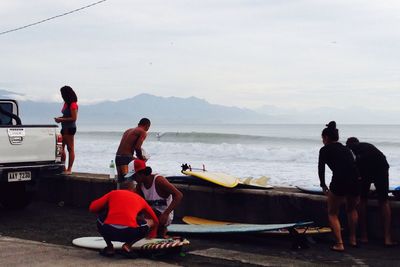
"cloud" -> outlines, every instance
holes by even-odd
[[[195,96],[204,98],[213,103],[252,107],[272,102],[277,105],[297,107],[326,105],[345,108],[356,102],[360,105],[395,109],[393,93],[399,86],[398,65],[400,38],[399,30],[394,26],[399,24],[400,3],[396,1],[322,1],[310,0],[288,1],[225,0],[213,1],[155,1],[109,0],[95,7],[34,27],[0,37],[1,41],[2,64],[0,68],[1,80],[9,85],[6,89],[15,90],[46,98],[55,93],[65,83],[77,90],[80,99],[121,99],[145,92],[163,96]],[[58,2],[47,0],[31,2],[17,0],[0,2],[3,30],[59,14],[93,2],[75,0]]]

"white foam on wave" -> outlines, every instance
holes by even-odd
[[[224,172],[239,177],[254,177],[269,176],[271,185],[292,186],[306,186],[319,184],[317,169],[318,153],[320,146],[307,143],[301,144],[281,143],[269,144],[265,143],[257,144],[233,144],[223,143],[215,144],[195,142],[187,142],[183,143],[171,142],[146,141],[144,147],[151,157],[148,163],[154,171],[167,176],[180,175],[180,165],[185,162],[195,167],[201,167],[204,163],[207,170]],[[115,157],[115,152],[119,144],[120,135],[104,136],[99,132],[94,135],[76,135],[76,160],[74,166],[74,171],[98,173],[108,173],[109,162]],[[391,171],[391,185],[400,184],[400,165],[392,164]],[[387,154],[389,162],[400,162],[400,152],[394,149]],[[327,167],[327,182],[331,173]]]

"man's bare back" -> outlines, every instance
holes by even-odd
[[[136,151],[140,150],[143,143],[147,135],[146,131],[141,127],[139,126],[135,128],[131,128],[125,131],[121,139],[121,141],[116,154],[119,155],[133,155],[135,151]]]
[[[147,132],[149,129],[151,124],[150,120],[146,118],[142,118],[136,128],[131,128],[125,131],[121,139],[119,147],[118,147],[115,159],[115,162],[117,169],[119,179],[123,178],[128,171],[128,165],[134,158],[134,154],[138,159],[147,160],[143,156],[141,147],[143,143],[147,136]]]

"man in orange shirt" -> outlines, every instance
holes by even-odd
[[[131,246],[139,240],[147,236],[150,238],[156,237],[159,222],[157,217],[152,209],[143,198],[134,192],[134,186],[132,180],[128,180],[123,182],[120,186],[121,190],[114,190],[95,200],[91,203],[89,208],[90,212],[97,213],[104,212],[105,208],[108,211],[105,219],[98,218],[97,223],[98,231],[103,237],[107,245],[104,249],[100,251],[100,254],[104,256],[111,257],[114,255],[114,248],[111,241],[116,241],[125,242],[122,248],[123,253],[127,255],[131,255]],[[142,222],[137,222],[137,215],[142,211],[147,214],[146,218],[152,218],[150,219],[146,219]]]

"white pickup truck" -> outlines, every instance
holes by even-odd
[[[58,174],[62,172],[64,164],[61,161],[62,143],[62,139],[61,135],[57,133],[58,125],[22,125],[19,116],[19,110],[17,100],[0,99],[0,203],[7,208],[22,208],[29,204],[36,187],[37,182],[43,174]]]

